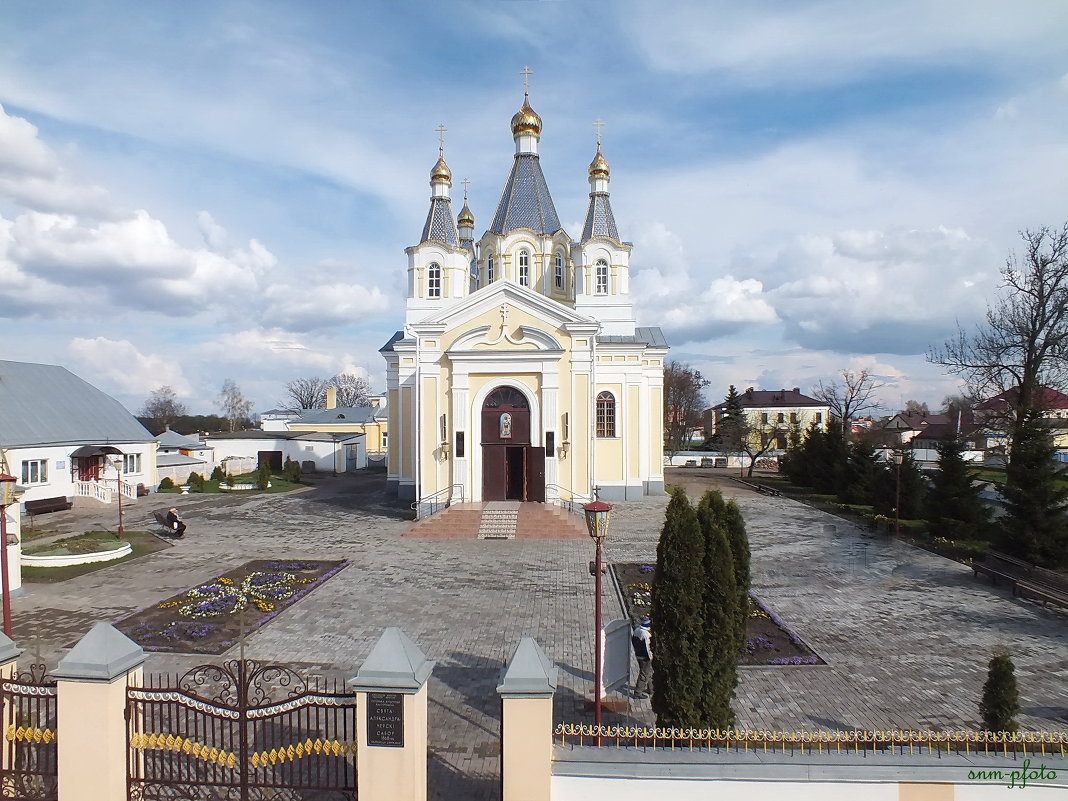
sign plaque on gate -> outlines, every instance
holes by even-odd
[[[395,692],[367,692],[367,742],[368,746],[389,747],[404,747],[403,728],[403,694]]]

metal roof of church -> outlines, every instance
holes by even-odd
[[[606,237],[618,242],[619,234],[611,207],[608,194],[603,192],[591,193],[581,241],[585,242],[594,237]]]
[[[155,437],[128,411],[119,402],[61,366],[0,360],[0,447],[20,447],[33,445],[92,444],[154,441]]]
[[[489,230],[493,233],[502,235],[516,228],[529,228],[540,234],[552,234],[562,228],[545,180],[538,155],[531,153],[521,153],[516,155],[511,171]]]
[[[602,344],[645,344],[653,347],[662,348],[670,347],[660,328],[656,327],[636,327],[634,336],[614,335],[597,336],[597,343]]]
[[[442,242],[448,245],[456,247],[459,243],[456,222],[452,215],[450,198],[444,197],[435,197],[431,199],[431,204],[421,237],[421,242],[433,241]]]

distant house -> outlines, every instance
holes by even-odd
[[[91,498],[98,502],[111,503],[117,490],[131,499],[136,497],[139,483],[151,488],[157,484],[156,438],[117,401],[61,366],[0,360],[0,457],[25,490],[22,503],[54,498]]]
[[[208,479],[214,468],[214,448],[197,438],[183,435],[173,431],[168,427],[158,436],[157,469],[159,480],[169,476],[175,484],[183,484],[194,471]]]
[[[959,437],[963,448],[962,457],[965,461],[981,462],[984,458],[984,440],[981,430],[973,423],[962,423],[959,427],[957,421],[929,423],[912,437],[909,442],[913,459],[920,464],[937,464],[939,457],[937,449],[940,444]]]
[[[372,397],[370,405],[354,407],[336,407],[331,404],[332,399],[328,393],[327,409],[306,410],[297,418],[288,422],[287,430],[293,432],[360,433],[365,435],[367,455],[376,459],[384,458],[388,447],[388,413],[384,396]]]
[[[282,409],[272,409],[259,414],[261,429],[265,431],[283,431],[287,430],[288,423],[300,417],[301,412]]]
[[[775,448],[781,450],[786,448],[790,431],[796,430],[803,432],[812,424],[822,427],[830,416],[830,408],[826,403],[802,394],[797,386],[790,390],[757,390],[751,387],[738,396],[752,427],[774,429]],[[717,425],[724,415],[725,403],[721,403],[705,411],[706,428],[715,434]]]
[[[883,429],[891,443],[900,445],[909,443],[929,426],[947,426],[958,422],[945,415],[914,411],[903,411],[894,415],[885,422]],[[972,422],[971,414],[967,412],[961,422],[965,426],[970,426]]]
[[[1013,415],[1019,390],[1014,387],[987,400],[978,405],[975,410],[976,423],[982,427],[985,437],[985,446],[988,451],[994,453],[1004,452],[1008,444],[1007,427]],[[1054,446],[1058,451],[1057,459],[1068,462],[1068,395],[1047,387],[1040,387],[1037,406],[1042,410],[1042,425],[1048,429]]]

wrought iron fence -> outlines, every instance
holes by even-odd
[[[1035,754],[1065,757],[1068,752],[1068,732],[906,731],[768,731],[605,726],[598,727],[584,724],[557,724],[553,735],[561,745],[670,749],[747,751],[752,750],[810,753],[854,753],[941,754],[1028,755]]]
[[[3,719],[3,754],[0,760],[0,798],[21,801],[57,801],[57,705],[56,682],[46,677],[45,664],[32,664],[27,671],[19,673],[10,679],[0,680],[0,707]]]
[[[128,797],[131,801],[150,801],[179,798],[200,801],[266,801],[276,799],[288,801],[349,801],[356,793],[356,695],[339,690],[336,682],[312,685],[288,667],[238,659],[218,665],[200,665],[180,677],[150,676],[146,686],[127,689]]]

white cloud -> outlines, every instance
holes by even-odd
[[[266,289],[264,317],[267,321],[291,330],[304,331],[362,323],[389,310],[400,311],[391,305],[388,298],[379,288],[350,283],[336,283],[308,286],[297,286],[286,284],[274,284]]]
[[[182,367],[172,359],[160,355],[143,353],[129,340],[115,340],[100,336],[93,338],[74,338],[69,344],[69,351],[75,366],[74,371],[95,386],[102,388],[116,387],[119,392],[131,395],[146,395],[163,384],[171,386],[179,396],[189,392],[189,384],[184,375]]]

